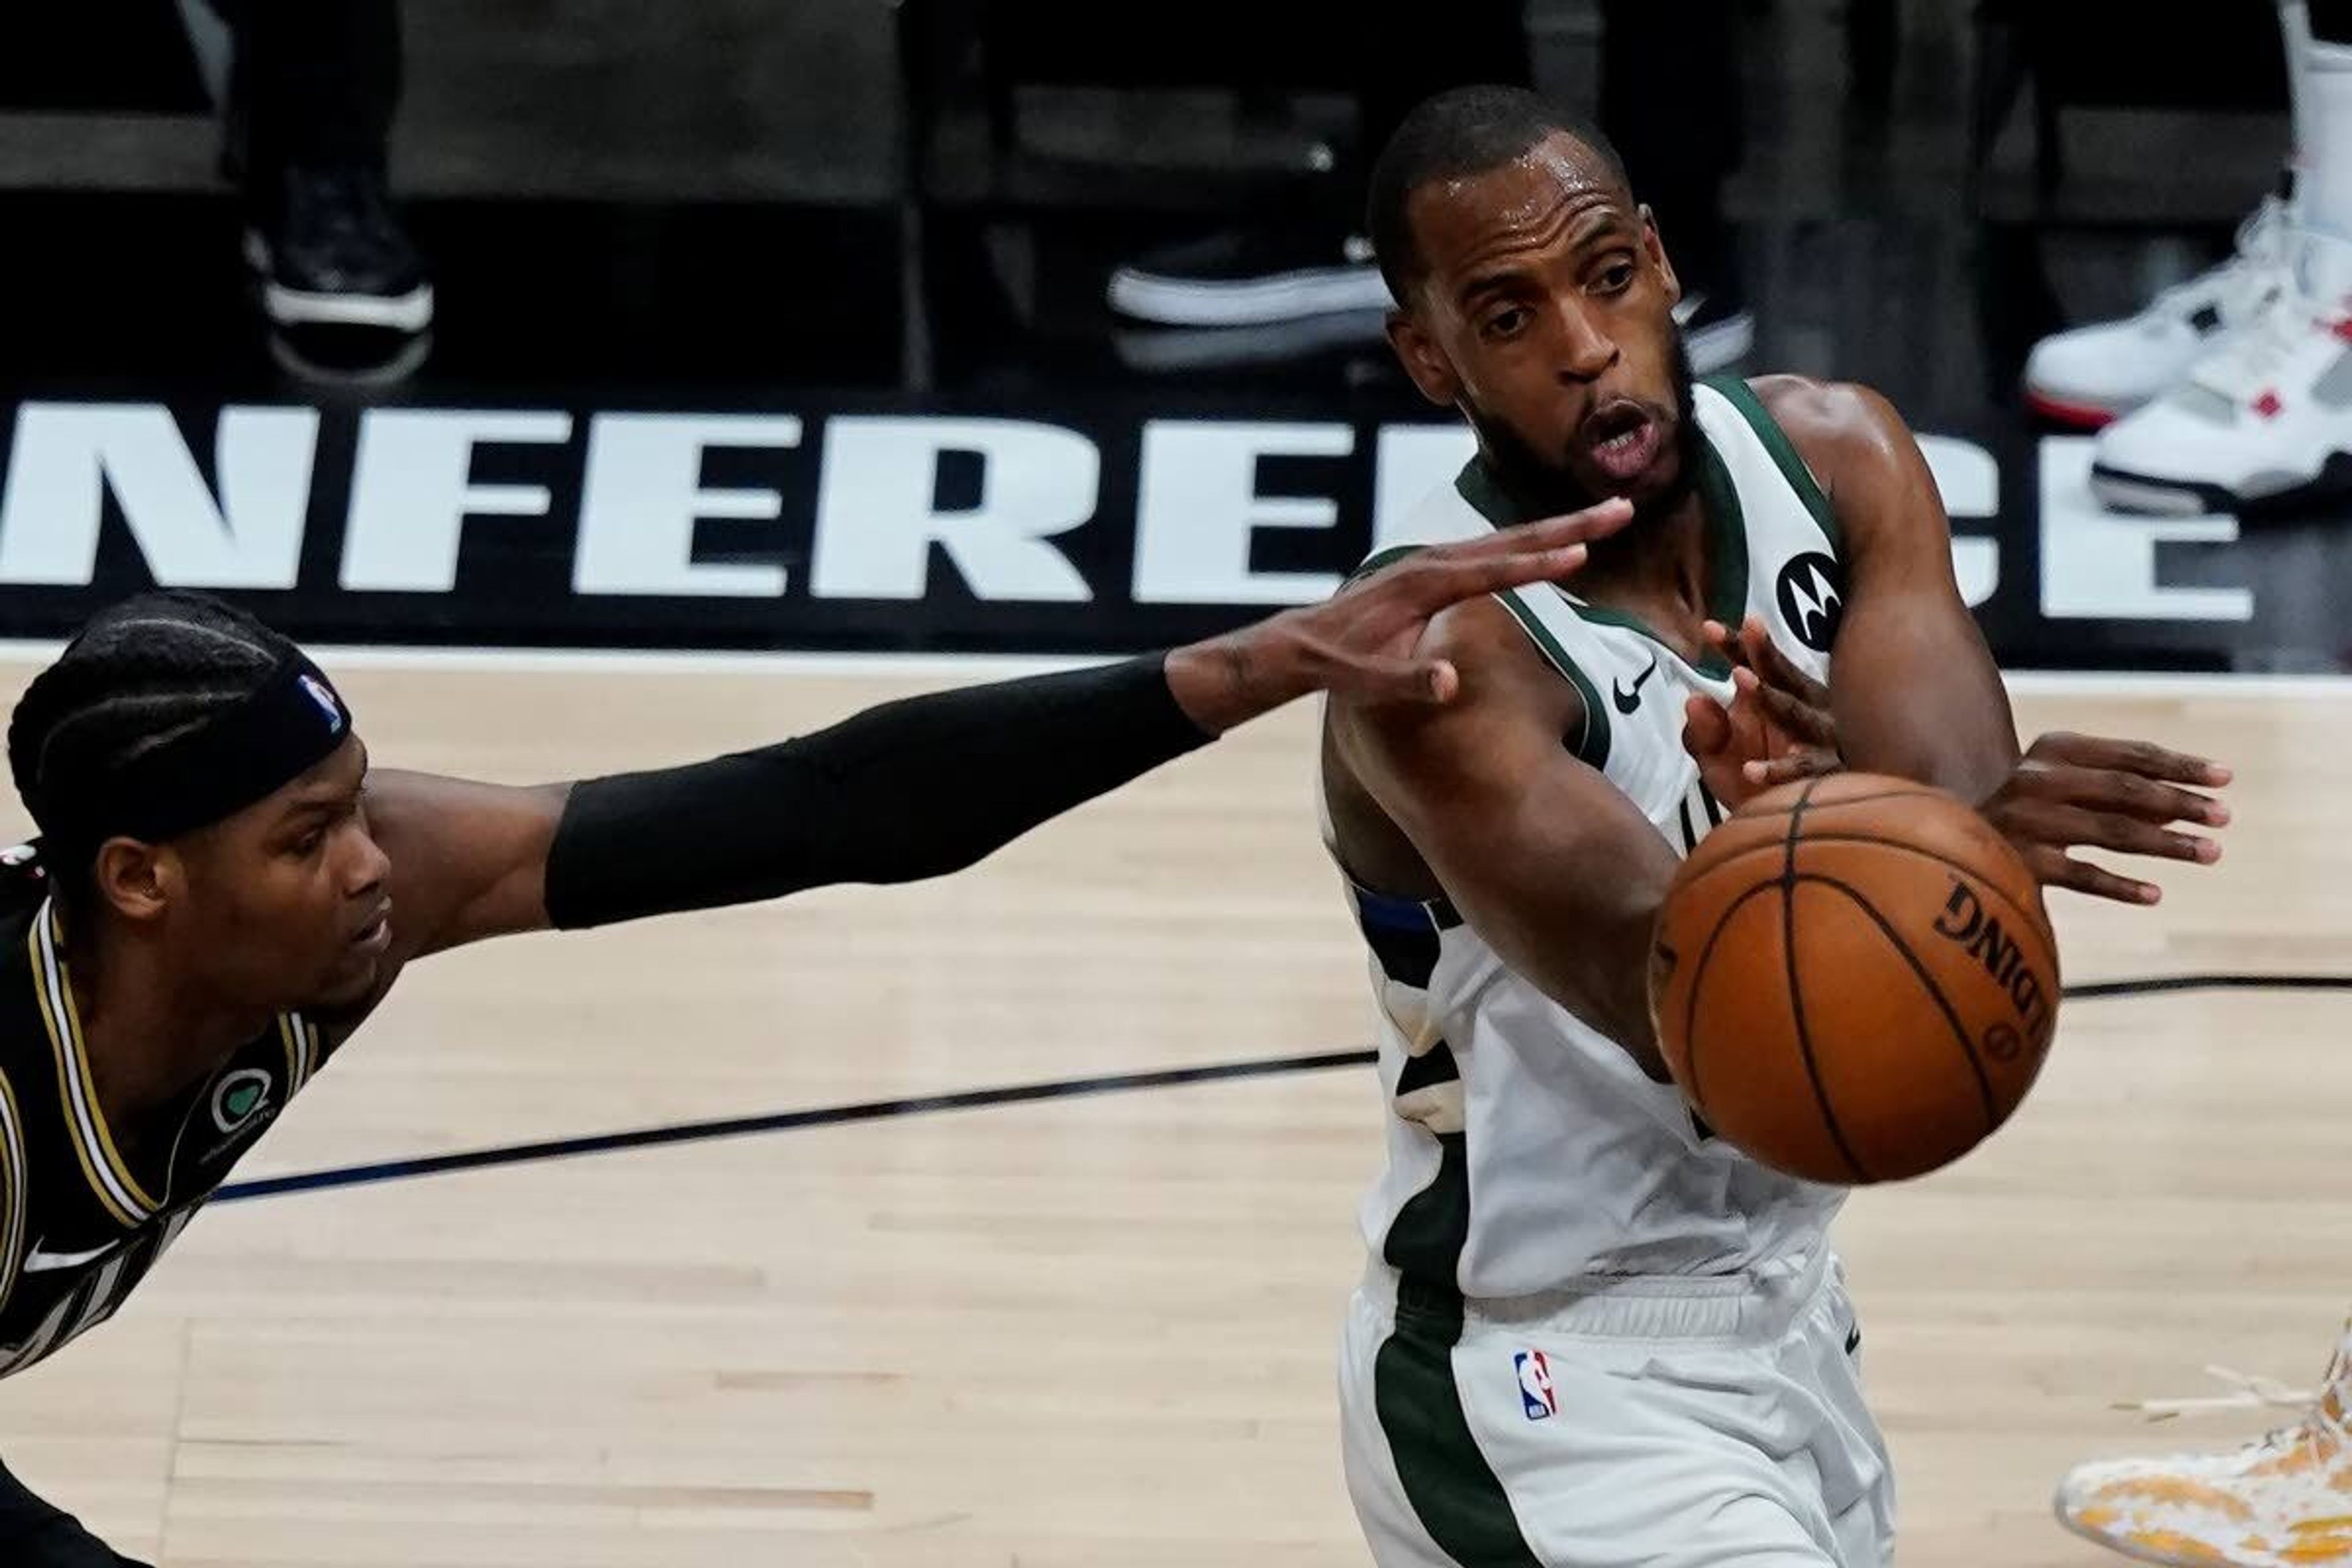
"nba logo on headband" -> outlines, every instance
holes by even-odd
[[[326,716],[331,733],[340,733],[344,727],[345,720],[344,714],[334,694],[320,681],[307,674],[298,676],[299,684]]]

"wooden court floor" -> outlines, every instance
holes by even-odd
[[[650,1568],[1360,1564],[1366,1561],[1339,1479],[1332,1371],[1337,1319],[1360,1264],[1352,1210],[1374,1167],[1381,1108],[1367,1070],[1344,1068],[865,1121],[241,1202],[202,1217],[119,1320],[0,1391],[0,1456],[127,1551],[174,1568]],[[1297,709],[1049,827],[970,875],[908,889],[833,889],[763,909],[489,946],[426,963],[241,1173],[263,1176],[694,1121],[1341,1049],[1369,1039],[1360,960],[1312,834],[1309,710]],[[2352,1216],[2336,1164],[2352,1101],[2352,996],[2238,990],[2072,1003],[2036,1096],[1987,1150],[1936,1179],[1857,1198],[1840,1231],[1866,1325],[1865,1364],[1900,1463],[1906,1568],[2053,1568],[2104,1561],[2047,1520],[2050,1484],[2073,1458],[2242,1436],[2258,1415],[2149,1428],[2110,1401],[2199,1391],[2212,1360],[2302,1383],[2316,1374],[2352,1285]],[[2068,980],[2216,972],[2352,972],[2352,862],[2336,801],[2352,690],[2099,692],[2024,690],[2023,723],[2140,732],[2220,755],[2241,770],[2224,863],[2175,875],[2160,911],[2062,909]],[[522,782],[682,759],[790,733],[925,681],[727,667],[487,670],[332,661],[379,762]],[[0,698],[11,702],[31,663],[0,664]]]

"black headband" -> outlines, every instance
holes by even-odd
[[[325,675],[298,651],[290,651],[252,693],[209,722],[132,760],[68,800],[47,802],[41,827],[52,837],[92,851],[108,838],[121,835],[152,844],[213,824],[269,795],[331,754],[351,731],[349,710]]]

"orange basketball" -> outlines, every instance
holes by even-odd
[[[2034,1081],[2051,1040],[2060,993],[2056,951],[2035,880],[2012,847],[1978,814],[1950,795],[1905,779],[1843,773],[1776,789],[1751,801],[1701,842],[1675,876],[1659,919],[1650,973],[1650,999],[1659,1039],[1673,1077],[1703,1122],[1761,1163],[1801,1178],[1847,1184],[1904,1179],[1935,1170],[1963,1155],[2004,1122]]]

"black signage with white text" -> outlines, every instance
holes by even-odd
[[[1470,439],[1458,425],[1317,418],[1293,408],[1172,408],[1135,401],[982,412],[801,394],[773,409],[318,407],[38,400],[0,405],[0,633],[58,637],[100,605],[152,584],[221,591],[308,641],[449,645],[1118,653],[1182,640],[1325,595],[1465,459]],[[1953,519],[1955,573],[2004,663],[2228,668],[2282,662],[2251,650],[2297,647],[2263,615],[2263,596],[2294,597],[2298,575],[2241,542],[2231,518],[2124,519],[2099,511],[2085,488],[2091,442],[2075,437],[1977,442],[1928,432],[1921,441]],[[2317,647],[2284,657],[2287,666],[2334,668],[2339,650]]]

